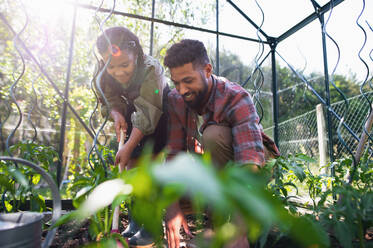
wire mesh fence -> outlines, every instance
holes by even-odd
[[[279,146],[281,154],[298,153],[304,153],[315,158],[319,156],[318,134],[317,119],[316,109],[291,119],[285,121],[279,124]],[[359,95],[348,99],[349,107],[344,122],[359,138],[362,133],[365,121],[370,109],[369,104],[363,95]],[[333,151],[334,158],[340,158],[346,155],[350,155],[347,149],[342,142],[344,141],[349,148],[353,151],[355,151],[359,141],[344,127],[341,128],[340,132],[343,141],[339,139],[337,133],[337,129],[340,122],[333,114],[332,119]],[[344,100],[331,105],[331,107],[339,116],[343,116],[346,106]],[[371,101],[373,100],[373,92],[366,93],[366,97]],[[271,127],[263,130],[270,135],[274,128],[275,127]],[[324,106],[324,118],[326,118],[326,110]]]

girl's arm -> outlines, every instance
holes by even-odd
[[[119,164],[119,165],[123,170],[130,159],[131,155],[131,154],[135,148],[140,142],[144,136],[143,134],[138,128],[134,127],[128,140],[121,148],[117,153],[116,156],[115,165]]]

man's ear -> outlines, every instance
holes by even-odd
[[[211,74],[212,76],[213,70],[212,65],[209,63],[205,65],[204,70],[206,77],[206,78],[210,78]]]

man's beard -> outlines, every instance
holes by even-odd
[[[200,75],[203,85],[203,89],[197,93],[197,94],[194,100],[192,101],[186,101],[184,97],[183,95],[184,102],[191,108],[194,109],[199,109],[202,107],[203,101],[208,91],[208,83],[206,78],[202,75]]]

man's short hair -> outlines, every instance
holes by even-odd
[[[210,62],[207,53],[206,49],[203,43],[197,40],[185,39],[173,45],[167,50],[166,55],[164,61],[164,65],[171,69],[177,67],[182,66],[189,63],[192,63],[194,69],[198,66],[204,66]]]

